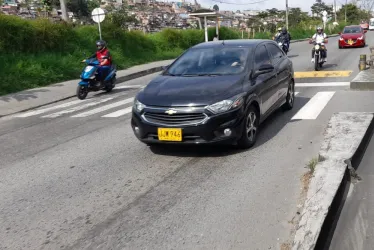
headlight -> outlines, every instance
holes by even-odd
[[[133,109],[138,112],[144,111],[143,110],[146,106],[137,100],[135,99],[133,106]]]
[[[279,46],[283,46],[282,45],[281,41],[280,43],[278,43]]]
[[[343,41],[345,39],[342,37],[341,36],[339,40]]]
[[[363,39],[363,36],[362,36],[357,39],[361,40]]]
[[[315,49],[317,50],[321,47],[319,45],[315,45]]]
[[[207,109],[215,114],[221,113],[227,111],[231,109],[234,109],[242,105],[244,101],[244,99],[241,94],[240,96],[236,96],[230,99],[224,100],[211,105],[207,106]]]

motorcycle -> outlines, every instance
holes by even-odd
[[[114,65],[110,66],[109,74],[105,77],[104,81],[99,81],[98,76],[99,61],[95,58],[89,59],[83,60],[88,65],[84,69],[81,74],[81,80],[78,84],[76,93],[78,98],[82,100],[86,98],[89,92],[94,91],[94,92],[104,90],[110,93],[115,86],[116,82],[116,69]]]
[[[324,62],[324,57],[322,57],[322,52],[324,52],[326,48],[325,48],[324,44],[325,43],[327,43],[327,40],[323,41],[325,42],[323,43],[317,43],[314,41],[310,41],[310,43],[314,45],[314,51],[315,49],[314,58],[314,65],[315,71],[319,71],[320,67],[321,69],[323,65],[325,61]]]
[[[286,44],[284,39],[278,38],[277,37],[276,41],[278,44],[278,46],[285,52],[286,56],[288,52],[288,48]]]

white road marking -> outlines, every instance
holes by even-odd
[[[308,103],[299,110],[292,118],[292,120],[316,119],[320,113],[324,108],[333,96],[335,92],[319,92],[311,98]]]
[[[121,101],[110,104],[94,109],[81,113],[80,113],[76,115],[70,116],[75,118],[78,117],[85,117],[101,112],[114,108],[120,106],[125,105],[125,104],[133,102],[134,98],[133,97]]]
[[[350,82],[321,82],[319,83],[295,83],[295,87],[331,87],[346,86],[350,86]]]
[[[295,92],[295,96],[299,94],[299,92]]]
[[[127,85],[123,86],[117,86],[113,89],[123,89],[136,88],[140,88],[144,86],[142,85]]]
[[[75,100],[77,101],[73,101],[69,102],[59,105],[37,110],[31,111],[25,113],[17,114],[19,115],[14,115],[14,117],[21,117],[21,118],[33,116],[40,114],[45,113],[49,111],[56,110],[56,109],[65,108],[77,104],[81,103],[88,100]]]
[[[119,110],[115,112],[102,116],[103,117],[108,118],[108,117],[112,118],[119,117],[131,112],[132,111],[132,107],[127,107],[127,108]]]
[[[78,106],[74,108],[69,109],[54,113],[49,115],[43,116],[40,118],[55,118],[61,116],[65,114],[72,113],[76,111],[77,111],[93,106],[102,103],[112,100],[115,97],[110,97],[112,98],[108,98],[93,102],[85,104],[85,105]]]

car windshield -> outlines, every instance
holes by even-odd
[[[167,69],[166,75],[183,76],[192,76],[215,75],[227,75],[238,74],[244,71],[249,51],[249,48],[237,47],[231,47],[219,46],[221,47],[201,48],[191,49],[182,56],[171,66]]]
[[[343,32],[344,34],[351,33],[361,33],[361,28],[357,27],[348,27],[350,28],[346,27],[348,28],[344,28]]]

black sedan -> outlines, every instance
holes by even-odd
[[[229,40],[203,43],[190,48],[170,65],[165,67],[164,71],[139,92],[135,98],[133,107],[131,125],[136,136],[139,140],[147,144],[162,143],[196,144],[213,143],[225,143],[236,144],[243,148],[250,148],[255,144],[259,125],[273,112],[282,106],[287,110],[292,109],[294,104],[294,74],[293,65],[291,61],[273,40]]]

